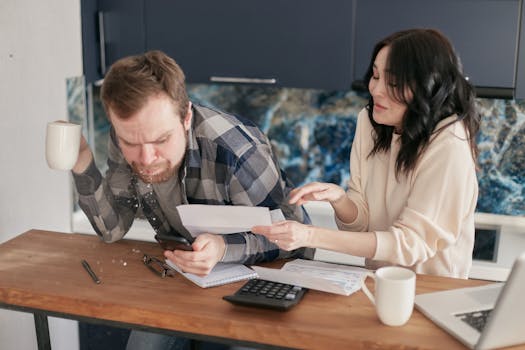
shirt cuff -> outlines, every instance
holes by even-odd
[[[94,160],[92,160],[89,165],[83,173],[77,174],[71,171],[77,190],[80,195],[89,195],[93,194],[100,185],[102,181],[102,176],[100,172],[96,166]]]
[[[225,251],[223,256],[220,261],[227,263],[234,263],[232,262],[238,263],[243,261],[246,255],[245,253],[246,247],[246,241],[242,234],[238,233],[232,234],[222,235],[225,243]]]
[[[376,247],[376,251],[374,255],[373,260],[391,261],[392,254],[395,254],[395,250],[396,240],[392,232],[386,231],[375,231],[377,245]]]

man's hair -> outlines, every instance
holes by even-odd
[[[186,115],[189,102],[185,85],[185,76],[179,65],[170,57],[160,51],[150,51],[144,54],[126,57],[119,60],[114,63],[105,77],[101,90],[101,97],[108,117],[110,109],[120,118],[128,118],[142,108],[150,97],[165,94],[171,99],[181,119]]]

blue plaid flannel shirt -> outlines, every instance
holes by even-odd
[[[303,207],[291,205],[286,201],[292,187],[281,169],[266,136],[250,121],[206,107],[193,105],[193,117],[184,164],[179,173],[183,203],[198,204],[262,206],[272,209],[280,208],[286,218],[309,224],[310,220]],[[79,205],[86,215],[97,233],[104,241],[113,242],[122,238],[128,231],[136,217],[143,215],[157,233],[182,232],[170,226],[168,218],[173,212],[164,212],[159,204],[166,192],[145,189],[156,185],[144,184],[133,172],[121,153],[112,128],[108,151],[108,169],[104,178],[93,161],[83,174],[72,173],[79,196]],[[313,249],[303,248],[289,252],[281,250],[263,236],[245,232],[223,235],[227,247],[222,262],[238,262],[248,264],[290,257],[313,258]]]

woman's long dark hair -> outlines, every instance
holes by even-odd
[[[431,141],[431,137],[442,130],[436,130],[436,125],[444,119],[456,113],[457,121],[462,121],[466,128],[473,159],[476,165],[478,152],[475,138],[479,128],[480,118],[476,106],[474,90],[463,75],[461,64],[451,44],[445,36],[435,29],[411,29],[394,33],[376,44],[368,70],[365,76],[367,87],[373,74],[373,65],[379,51],[387,45],[390,49],[385,69],[388,93],[394,99],[408,106],[401,125],[400,150],[396,160],[396,175],[403,173],[407,175],[415,168],[419,159]],[[369,118],[375,130],[374,146],[369,156],[381,152],[389,150],[394,130],[394,127],[376,123],[373,118],[373,100],[371,96],[367,107]],[[407,96],[406,91],[411,91],[411,96]]]

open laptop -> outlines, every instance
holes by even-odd
[[[416,295],[415,300],[415,305],[417,309],[434,322],[457,338],[468,347],[478,349],[491,349],[525,343],[525,253],[522,253],[515,261],[506,283],[495,283],[477,287],[464,288]]]

